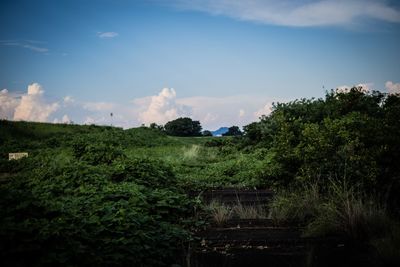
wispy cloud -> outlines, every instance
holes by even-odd
[[[116,32],[97,32],[97,36],[100,38],[113,38],[118,36],[119,34]]]
[[[400,23],[400,10],[390,5],[384,0],[307,0],[303,1],[281,0],[252,0],[248,1],[236,0],[175,0],[170,2],[174,6],[180,9],[193,10],[205,12],[215,15],[223,15],[235,18],[241,20],[253,21],[259,23],[298,27],[321,26],[348,26],[365,19],[375,19],[388,22]]]
[[[43,42],[30,40],[25,40],[21,41],[15,40],[0,40],[0,45],[7,46],[14,46],[23,48],[28,49],[35,52],[42,53],[46,53],[50,50],[49,49],[39,45],[45,44]]]

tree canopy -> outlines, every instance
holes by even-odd
[[[302,99],[286,103],[275,104],[272,113],[268,116],[263,116],[260,121],[244,126],[246,146],[263,148],[268,150],[265,178],[283,186],[295,183],[318,181],[324,183],[329,180],[344,179],[352,184],[361,184],[368,190],[377,190],[385,191],[393,197],[400,188],[400,171],[398,162],[400,161],[400,122],[398,115],[400,108],[400,99],[399,95],[384,94],[379,92],[365,92],[360,88],[353,88],[347,92],[332,91],[327,93],[324,99]]]
[[[201,131],[202,129],[201,125],[199,121],[195,121],[190,118],[186,117],[182,118],[179,118],[172,121],[167,122],[164,127],[165,131],[168,135],[177,136],[200,136],[202,135]]]
[[[225,133],[221,135],[223,136],[241,136],[243,134],[241,130],[240,130],[238,126],[231,126],[233,127],[229,127],[228,131]]]

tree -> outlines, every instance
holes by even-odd
[[[166,123],[164,127],[166,132],[168,135],[177,136],[202,136],[201,132],[202,128],[199,121],[194,121],[190,118],[187,117],[183,118],[179,118],[175,120]]]
[[[156,129],[162,131],[164,130],[164,127],[161,125],[159,125],[153,122],[153,123],[150,124],[149,128],[154,129]]]
[[[207,130],[206,130],[202,132],[202,135],[205,136],[213,136],[211,131]]]
[[[233,127],[229,127],[228,131],[225,133],[221,135],[225,136],[241,136],[242,134],[242,133],[238,126],[231,126]]]

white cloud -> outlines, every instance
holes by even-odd
[[[269,115],[272,111],[272,106],[273,108],[272,102],[265,104],[263,107],[255,112],[254,111],[254,116],[257,118],[259,118],[263,116],[264,115]]]
[[[60,99],[60,105],[56,102],[52,103],[46,100],[45,93],[40,84],[34,83],[27,88],[27,92],[21,95],[10,94],[6,89],[0,91],[0,118],[5,118],[17,120],[42,121],[52,121],[56,123],[69,123],[71,115],[76,123],[107,125],[112,125],[127,128],[140,126],[143,122],[148,125],[153,122],[163,124],[179,117],[190,117],[201,122],[203,129],[213,130],[223,126],[243,126],[257,120],[260,115],[270,113],[265,103],[272,103],[271,99],[261,96],[237,95],[222,97],[214,97],[198,96],[182,98],[178,98],[175,89],[163,88],[159,94],[135,99],[130,103],[96,102],[82,102],[69,96]]]
[[[18,105],[19,101],[9,93],[7,89],[4,89],[0,91],[0,119],[9,119],[13,118],[14,113],[15,109]]]
[[[217,123],[220,118],[219,117],[217,114],[213,114],[209,112],[204,115],[200,117],[200,121],[203,126],[211,125]]]
[[[265,105],[265,103],[272,103],[273,101],[267,97],[264,96],[238,95],[233,96],[219,97],[201,97],[201,96],[177,99],[177,102],[191,107],[192,111],[192,117],[198,119],[202,124],[204,129],[209,129],[211,130],[216,129],[222,126],[233,126],[231,125],[243,126],[258,120],[259,116],[258,114]],[[276,102],[280,99],[275,99]]]
[[[22,120],[31,121],[46,122],[49,116],[59,108],[59,104],[55,102],[47,104],[43,97],[44,90],[42,89],[41,85],[37,83],[34,83],[28,86],[27,94],[22,95],[21,99],[15,109],[14,116],[13,120]]]
[[[65,96],[63,99],[63,101],[64,105],[68,105],[74,103],[75,101],[75,99],[71,96]]]
[[[56,118],[53,120],[53,123],[59,123],[68,124],[72,122],[68,115],[65,114],[62,118],[61,120],[60,120]]]
[[[113,38],[118,36],[119,34],[116,32],[98,32],[97,35],[98,37],[103,38]]]
[[[97,121],[95,119],[89,116],[87,116],[84,121],[83,124],[88,124],[86,125],[93,124]]]
[[[385,84],[386,89],[388,90],[389,94],[400,94],[400,83],[394,83],[391,81],[387,81]]]
[[[67,123],[65,124],[71,123],[71,119],[68,117],[69,116],[65,114],[62,118],[61,122],[62,120],[62,123]]]
[[[179,117],[189,117],[191,114],[191,110],[187,105],[181,104],[176,101],[176,93],[174,89],[164,88],[158,95],[152,96],[150,102],[145,110],[139,114],[139,120],[145,124],[149,124],[153,122],[160,124],[163,124],[171,120],[175,119]],[[137,103],[145,104],[147,99],[142,99],[140,100],[134,100],[134,103],[139,104]]]
[[[253,21],[259,23],[289,26],[303,27],[312,26],[350,25],[354,23],[368,18],[397,23],[400,22],[400,11],[394,7],[389,5],[387,1],[365,0],[314,0],[302,1],[280,0],[254,0],[250,1],[234,0],[174,0],[171,4],[180,9],[196,10],[209,13],[215,15],[223,15],[242,20]]]

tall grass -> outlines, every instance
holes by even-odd
[[[345,181],[330,181],[327,187],[323,189],[316,184],[308,185],[300,189],[278,193],[275,197],[270,206],[271,210],[271,217],[276,223],[289,222],[305,225],[304,236],[319,236],[338,235],[352,241],[374,246],[384,262],[395,266],[400,263],[400,224],[390,216],[384,204],[378,197],[365,194],[359,187],[351,186]]]
[[[243,204],[239,202],[238,204],[233,207],[233,211],[235,215],[241,219],[263,219],[267,218],[268,215],[266,210],[263,206],[259,205],[250,205],[252,206],[247,205],[243,205]]]
[[[267,211],[263,205],[243,205],[238,199],[238,202],[230,205],[219,202],[214,200],[205,209],[208,210],[214,222],[218,225],[222,225],[232,218],[247,219],[264,219],[268,217]]]
[[[308,222],[311,218],[315,217],[318,213],[319,208],[322,203],[322,199],[319,188],[317,184],[310,184],[294,191],[287,190],[277,193],[274,198],[269,207],[270,211],[269,217],[273,220],[275,224],[290,223],[300,224],[304,224]]]
[[[232,218],[232,215],[233,211],[232,207],[224,204],[218,201],[212,201],[206,208],[210,213],[212,218],[216,224],[221,225],[228,221],[228,220]]]

